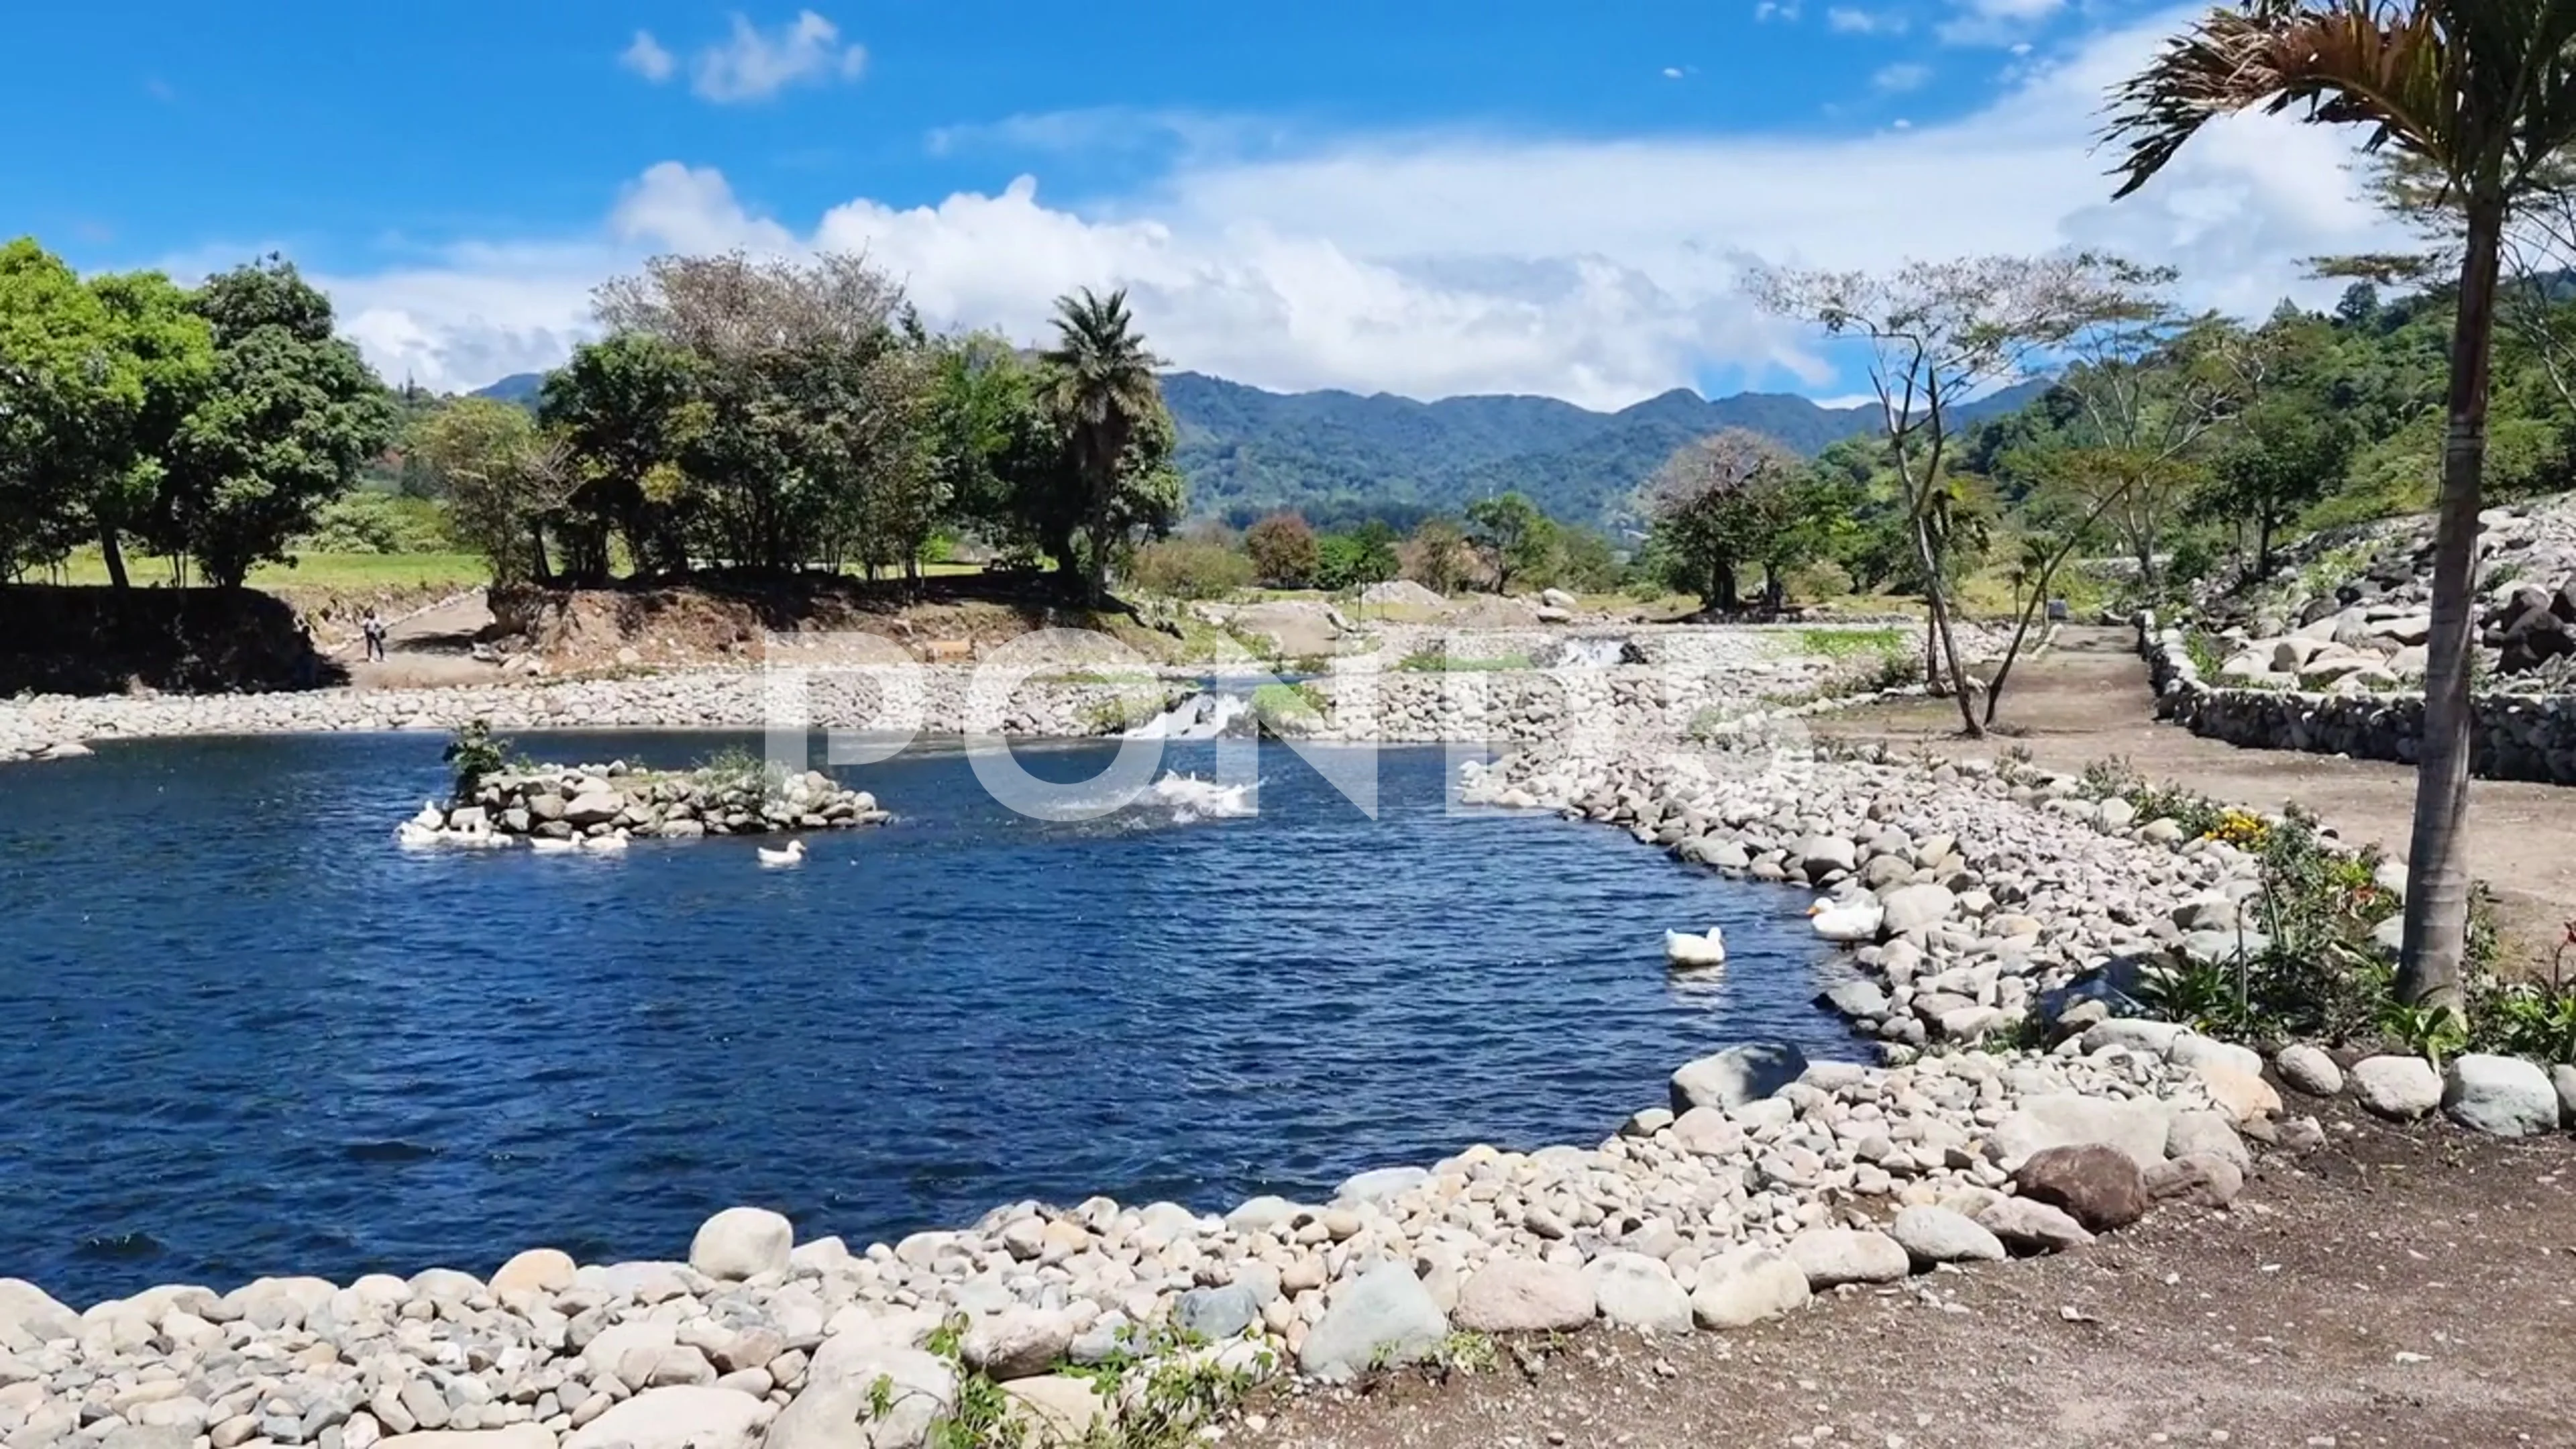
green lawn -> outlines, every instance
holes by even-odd
[[[252,587],[271,588],[294,586],[337,587],[448,585],[463,587],[489,582],[489,571],[480,555],[465,553],[405,554],[347,554],[305,553],[294,567],[263,565],[253,569],[247,581]],[[76,554],[68,561],[64,581],[77,585],[103,585],[110,581],[102,558],[94,549]],[[131,554],[127,556],[128,579],[138,588],[167,583],[172,575],[167,560]],[[45,581],[42,574],[30,581]]]

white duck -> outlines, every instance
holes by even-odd
[[[530,848],[537,853],[571,853],[581,848],[579,840],[569,838],[530,837]]]
[[[784,848],[776,849],[757,847],[756,854],[760,865],[767,868],[789,867],[801,864],[805,857],[805,844],[802,838],[790,840]]]
[[[1726,962],[1726,950],[1720,927],[1712,926],[1704,935],[1667,930],[1664,935],[1668,965],[1683,968],[1707,968],[1722,967]]]
[[[395,833],[398,843],[408,848],[422,848],[435,847],[441,843],[442,831],[410,821],[399,824]]]
[[[1883,921],[1883,908],[1875,901],[1851,904],[1839,903],[1829,898],[1820,898],[1809,907],[1807,913],[1817,934],[1827,940],[1842,943],[1867,943],[1876,941]]]
[[[620,833],[612,833],[586,839],[582,843],[582,849],[594,853],[621,853],[628,849],[629,839],[627,835]]]

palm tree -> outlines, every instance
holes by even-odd
[[[2447,430],[2436,536],[2433,611],[2399,992],[2410,1003],[2459,1011],[2468,919],[2468,891],[2463,834],[2471,753],[2472,600],[2500,251],[2508,219],[2544,192],[2549,158],[2576,138],[2576,0],[2246,0],[2234,9],[2215,9],[2116,91],[2107,139],[2127,145],[2122,197],[2150,181],[2209,120],[2258,108],[2274,114],[2300,107],[2305,122],[2370,126],[2369,148],[2393,146],[2440,177],[2462,222],[2458,301],[2451,353]]]
[[[1161,364],[1134,329],[1123,288],[1101,298],[1088,288],[1057,300],[1058,345],[1042,355],[1053,372],[1048,387],[1048,404],[1067,436],[1074,466],[1085,484],[1085,533],[1090,545],[1088,594],[1095,606],[1105,600],[1110,527],[1126,451],[1140,421],[1161,404],[1154,369]]]

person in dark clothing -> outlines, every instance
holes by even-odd
[[[365,658],[371,661],[382,661],[385,657],[386,627],[373,607],[366,611],[362,624]]]

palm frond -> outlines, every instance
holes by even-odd
[[[2114,173],[2126,177],[2117,195],[2134,193],[2165,167],[2200,128],[2218,117],[2259,109],[2274,114],[2304,106],[2307,122],[2371,126],[2370,149],[2392,143],[2439,159],[2459,145],[2460,104],[2442,17],[2449,6],[2378,0],[2269,0],[2243,9],[2217,9],[2165,46],[2148,67],[2116,88],[2103,142],[2127,148]],[[2463,4],[2497,4],[2508,0],[2457,0]]]

